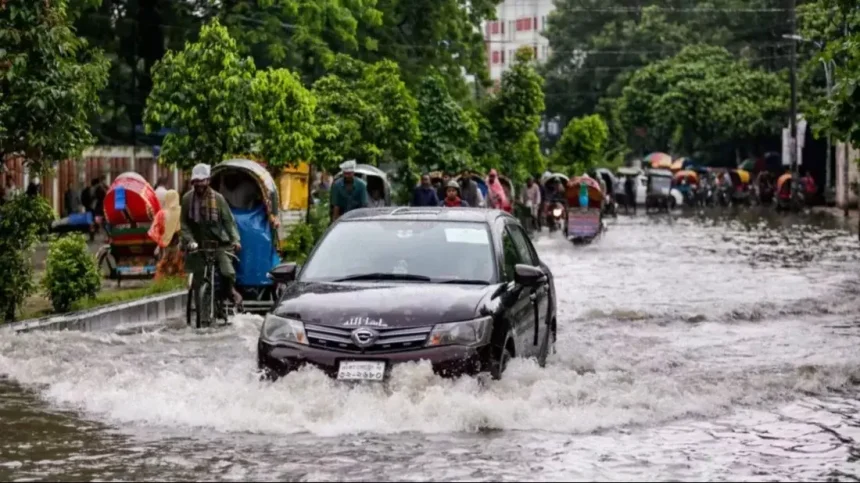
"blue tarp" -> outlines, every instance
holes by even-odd
[[[83,213],[75,213],[71,214],[67,217],[68,225],[85,225],[87,226],[92,225],[94,221],[92,212],[87,212]]]
[[[239,261],[237,268],[237,285],[247,287],[269,285],[273,282],[267,278],[267,273],[281,261],[273,245],[272,234],[264,206],[260,205],[256,209],[246,210],[235,208],[231,209],[236,221],[241,241],[242,249],[238,255]]]

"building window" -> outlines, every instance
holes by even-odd
[[[500,55],[499,51],[493,51],[492,54],[492,63],[495,64],[499,64],[500,60]]]
[[[531,17],[527,18],[517,19],[517,31],[527,31],[532,29],[532,18]]]
[[[493,21],[491,24],[491,34],[498,34],[499,32],[499,22]]]
[[[533,22],[531,28],[535,30],[538,30],[538,18],[536,15],[532,20]]]
[[[500,24],[500,32],[503,36],[505,33],[505,23],[506,22],[502,21],[497,22]]]
[[[538,59],[538,49],[537,45],[534,45],[533,48],[533,54],[535,59]]]
[[[542,16],[541,20],[542,20],[541,26],[541,30],[546,30],[546,21],[547,17],[546,16]]]
[[[500,58],[500,62],[501,64],[505,64],[505,51],[503,50],[501,51],[500,52],[501,56]]]

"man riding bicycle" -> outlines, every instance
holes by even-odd
[[[202,163],[193,167],[191,179],[193,189],[183,195],[181,203],[181,237],[189,251],[186,261],[186,268],[193,273],[193,285],[198,288],[205,269],[204,260],[200,253],[195,253],[198,247],[205,246],[217,247],[214,257],[223,281],[223,296],[230,296],[237,306],[241,305],[242,299],[235,287],[236,275],[231,256],[226,252],[230,249],[238,252],[241,248],[237,225],[227,202],[223,196],[209,186],[210,166]]]

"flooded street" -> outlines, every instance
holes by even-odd
[[[796,224],[780,218],[761,219],[751,212],[738,217],[619,217],[603,238],[588,247],[574,247],[559,236],[543,234],[535,238],[539,253],[555,273],[559,302],[559,342],[545,370],[532,361],[513,361],[503,380],[483,385],[474,379],[446,380],[433,376],[427,364],[398,367],[387,385],[342,385],[308,369],[271,384],[257,380],[255,352],[261,317],[240,317],[227,329],[202,333],[160,324],[135,332],[0,334],[0,480],[471,480],[632,480],[857,481],[860,475],[860,255],[857,237],[813,215]]]

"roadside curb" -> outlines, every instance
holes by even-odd
[[[132,324],[148,322],[173,318],[184,317],[186,309],[187,293],[186,289],[148,297],[128,302],[123,302],[71,313],[51,316],[14,322],[0,325],[0,335],[4,332],[57,331],[69,330],[84,331],[98,331],[110,329],[123,324]]]

